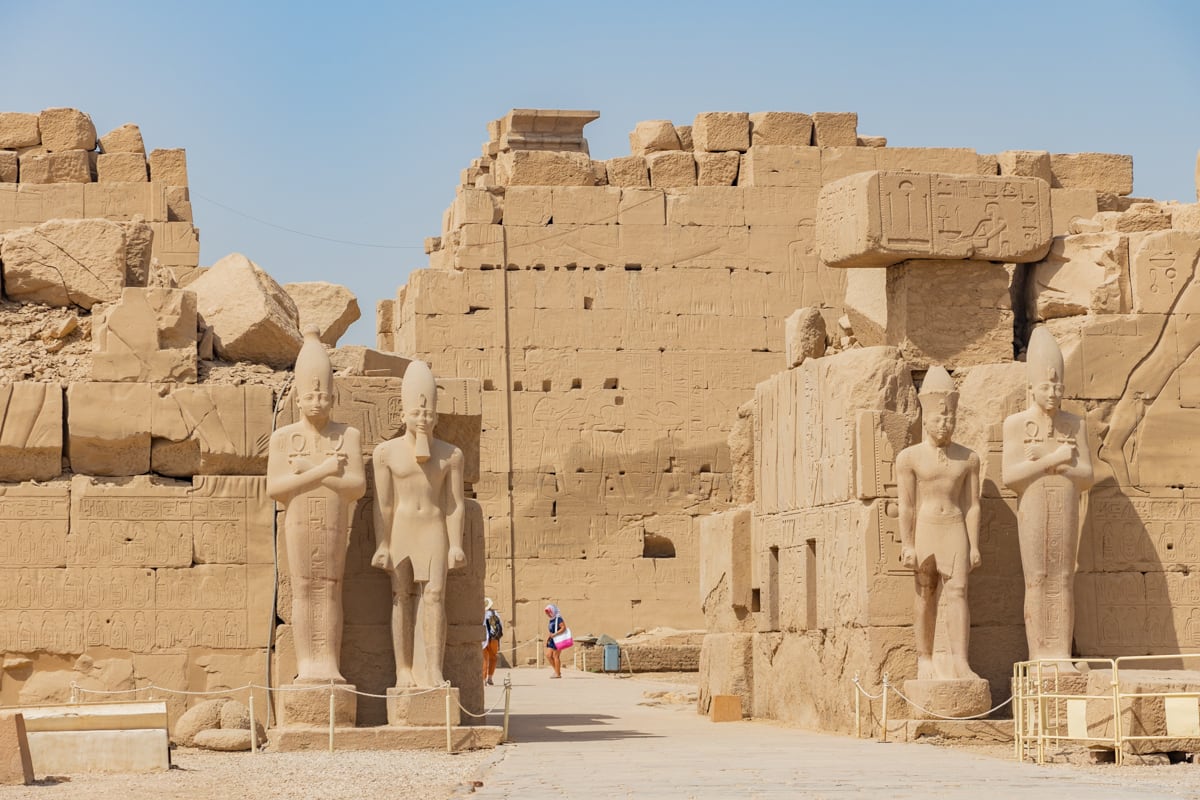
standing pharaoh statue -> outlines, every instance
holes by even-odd
[[[980,460],[975,452],[951,440],[956,426],[958,395],[952,377],[939,365],[928,370],[918,397],[922,411],[923,441],[902,450],[895,461],[899,493],[899,520],[903,567],[915,570],[915,629],[918,681],[980,680],[967,664],[970,621],[967,590],[969,573],[980,564],[979,541],[980,512],[979,491]],[[934,657],[934,642],[939,601],[944,593],[948,658]]]
[[[465,564],[463,546],[464,514],[463,455],[460,449],[431,435],[437,423],[435,378],[426,363],[413,360],[406,369],[402,386],[404,432],[400,437],[378,444],[373,455],[376,500],[374,514],[377,548],[371,564],[390,573],[392,588],[392,631],[396,665],[396,688],[440,686],[444,683],[443,667],[447,628],[445,602],[447,571]],[[414,652],[424,657],[415,663]]]
[[[1095,481],[1084,420],[1062,410],[1064,361],[1056,341],[1045,327],[1037,327],[1031,335],[1027,353],[1028,388],[1032,402],[1029,408],[1004,420],[1002,481],[1018,495],[1018,531],[1025,586],[1024,614],[1030,659],[1070,659],[1074,620],[1074,584],[1080,532],[1080,500]],[[1062,664],[1059,669],[1070,669],[1070,664]]]
[[[357,500],[365,494],[366,482],[359,430],[331,419],[334,394],[331,362],[314,326],[305,327],[304,341],[296,362],[293,388],[301,419],[277,430],[271,435],[267,473],[267,493],[285,509],[284,536],[293,595],[292,618],[298,674],[296,683],[346,683],[338,667],[343,627],[342,587],[351,523]]]

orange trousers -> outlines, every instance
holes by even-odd
[[[483,649],[483,677],[485,680],[493,676],[497,665],[500,640],[491,638]]]

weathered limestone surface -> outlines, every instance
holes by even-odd
[[[41,139],[40,144],[45,150],[53,152],[76,150],[89,151],[94,149],[97,142],[96,129],[90,117],[81,111],[69,108],[50,108],[42,111],[38,117],[38,127]]]
[[[883,267],[911,258],[974,259],[1023,263],[1038,260],[1045,255],[1051,240],[1050,191],[1046,182],[1033,178],[994,178],[898,172],[871,172],[852,176],[822,188],[817,223],[821,257],[833,267]]]
[[[63,403],[62,391],[56,384],[20,382],[0,387],[0,468],[0,481],[49,480],[61,474]]]
[[[196,294],[190,290],[134,287],[125,287],[119,302],[105,309],[94,321],[93,336],[94,347],[92,377],[96,381],[195,382],[197,375],[197,327]]]
[[[298,311],[300,328],[311,323],[318,327],[320,340],[325,344],[333,347],[353,322],[361,316],[356,297],[343,286],[321,281],[284,284],[283,288],[295,303]]]
[[[1052,187],[1061,188],[1088,188],[1121,196],[1130,195],[1133,190],[1133,164],[1131,156],[1105,153],[1072,153],[1068,154],[1051,154]]]
[[[180,147],[170,149],[156,149],[150,152],[148,159],[151,180],[170,186],[188,186],[188,180],[186,162],[186,151]]]
[[[89,310],[96,302],[111,302],[117,299],[125,283],[126,265],[126,237],[121,225],[103,219],[52,220],[34,228],[7,233],[0,248],[0,259],[3,263],[4,291],[8,297],[25,302],[36,302],[56,306],[76,305]]]
[[[125,123],[100,137],[99,142],[101,152],[105,154],[124,153],[136,153],[145,155],[146,151],[142,135],[139,127],[132,123]]]
[[[751,146],[765,145],[807,146],[812,144],[813,119],[810,115],[798,112],[758,112],[749,114],[751,126]]]
[[[0,785],[27,785],[32,783],[35,778],[23,716],[20,712],[6,710],[0,712],[0,754]]]
[[[140,182],[148,180],[148,175],[146,159],[144,154],[135,152],[119,152],[115,151],[102,153],[96,158],[97,181],[102,183],[119,182]]]
[[[682,148],[678,134],[674,125],[666,120],[641,121],[629,135],[631,151],[634,156],[643,156],[655,152],[685,149],[691,148]]]
[[[234,253],[220,259],[188,287],[196,293],[198,310],[206,325],[212,329],[215,352],[226,360],[255,362],[277,367],[286,367],[293,364],[301,346],[298,311],[295,303],[283,288],[256,264],[243,255]]]
[[[744,152],[750,147],[750,121],[749,114],[744,112],[705,112],[697,115],[692,127],[692,138],[696,152],[722,152],[733,151]]]
[[[39,116],[35,114],[14,112],[0,112],[0,148],[9,148],[13,149],[38,146],[41,142],[41,136],[39,128]]]

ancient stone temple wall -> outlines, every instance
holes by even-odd
[[[252,261],[234,253],[210,267],[197,267],[198,246],[189,216],[183,150],[153,151],[147,160],[137,126],[128,125],[98,139],[87,115],[69,109],[0,116],[0,188],[0,346],[5,356],[0,397],[0,706],[69,701],[73,687],[114,692],[156,686],[175,692],[216,692],[251,684],[285,685],[295,677],[286,556],[277,593],[276,505],[266,494],[267,450],[271,432],[295,415],[290,369],[299,348],[302,313],[331,345],[357,314],[353,297],[329,284],[292,285],[295,299]],[[391,595],[386,574],[369,566],[375,544],[369,492],[355,514],[343,595],[347,631],[342,656],[348,679],[364,691],[381,694],[396,682],[390,630]],[[401,380],[410,359],[349,346],[330,353],[337,370],[335,418],[359,428],[368,464],[373,446],[401,431]],[[469,565],[451,574],[447,605],[450,625],[446,669],[468,710],[482,709],[480,630],[484,560],[482,511],[469,501],[464,542]],[[478,482],[481,405],[478,381],[451,378],[440,381],[441,415],[436,434],[464,451],[466,482]],[[358,724],[384,724],[383,700],[362,698]],[[171,722],[202,697],[156,692],[168,702]],[[64,142],[58,127],[64,118],[76,127],[75,138]],[[185,226],[192,244],[177,249],[172,237]],[[267,696],[257,693],[258,708],[267,709]]]
[[[980,567],[969,575],[970,666],[988,681],[996,704],[1008,696],[1012,664],[1027,655],[1016,497],[1001,481],[1002,422],[1027,406],[1024,349],[1032,326],[1043,323],[1059,341],[1065,356],[1066,410],[1084,417],[1097,481],[1084,508],[1075,599],[1074,654],[1084,656],[1193,652],[1200,643],[1200,615],[1189,579],[1197,546],[1192,507],[1196,469],[1189,431],[1198,421],[1187,377],[1198,337],[1190,336],[1190,289],[1200,256],[1200,204],[1161,203],[1117,197],[1133,185],[1084,172],[1092,188],[1047,189],[1066,180],[1057,171],[1090,158],[1097,165],[1123,163],[1112,157],[1040,157],[1050,171],[1027,169],[1006,179],[1004,164],[1036,164],[1035,154],[1004,153],[998,178],[870,172],[854,176],[822,192],[817,220],[818,254],[845,267],[843,308],[860,347],[822,356],[818,347],[757,387],[752,409],[744,409],[730,436],[736,471],[753,470],[754,493],[738,508],[704,520],[700,595],[709,629],[701,659],[702,708],[714,694],[739,694],[744,712],[832,730],[853,730],[853,676],[875,692],[886,672],[895,686],[916,676],[912,570],[902,567],[894,454],[921,438],[913,390],[933,363],[952,370],[959,394],[956,440],[981,457]],[[1023,208],[987,207],[988,197],[1026,199]],[[1088,206],[1059,211],[1064,191],[1072,202],[1087,193]],[[801,329],[789,330],[788,350],[801,353]],[[892,716],[903,719],[912,710],[893,698]],[[993,261],[1000,247],[1024,263]],[[945,613],[939,614],[938,649],[944,646]],[[1096,198],[1107,210],[1087,213]]]
[[[1013,358],[1014,310],[1009,296],[1014,271],[1000,263],[972,260],[964,293],[928,302],[929,276],[919,272],[887,282],[885,269],[832,269],[817,249],[818,196],[823,186],[862,172],[883,171],[932,229],[946,192],[962,199],[963,218],[938,229],[969,240],[956,246],[961,260],[995,214],[1005,220],[1033,204],[1033,218],[1012,220],[1014,231],[1032,225],[1041,237],[1066,228],[1069,218],[1124,204],[1133,184],[1128,156],[1009,152],[995,157],[964,148],[893,148],[881,137],[858,135],[855,113],[701,113],[690,127],[657,120],[639,123],[630,135],[631,155],[602,161],[591,160],[583,128],[597,112],[517,110],[491,124],[482,155],[464,171],[439,236],[428,240],[429,269],[415,271],[395,299],[378,306],[378,346],[428,358],[441,373],[479,378],[484,388],[481,483],[476,487],[487,524],[488,591],[519,624],[522,641],[540,632],[542,603],[559,602],[577,631],[615,634],[662,625],[696,627],[704,620],[694,592],[701,556],[699,519],[736,502],[727,437],[738,407],[754,397],[754,385],[786,365],[784,319],[801,305],[820,311],[830,354],[859,345],[894,345],[919,361],[944,357],[945,341],[970,340],[975,364]],[[902,173],[916,171],[957,176],[953,185],[924,183],[915,196]],[[964,327],[956,321],[962,308],[972,321]],[[1005,194],[1017,184],[1030,196]]]

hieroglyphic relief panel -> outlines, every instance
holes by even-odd
[[[1197,273],[1197,264],[1200,259],[1200,233],[1178,231],[1160,231],[1147,236],[1133,254],[1131,274],[1131,287],[1134,311],[1138,313],[1200,313],[1200,277]]]
[[[0,565],[8,567],[66,567],[70,555],[71,541],[68,536],[70,501],[69,484],[63,480],[46,485],[26,484],[0,486]]]
[[[1082,538],[1079,567],[1084,571],[1104,572],[1193,570],[1200,567],[1200,499],[1177,489],[1161,487],[1137,493],[1104,486],[1092,488]]]
[[[884,171],[857,173],[823,188],[819,202],[817,223],[821,257],[833,267],[883,267],[911,258],[974,259],[1022,263],[1042,259],[1052,240],[1049,185],[1037,178],[972,176]]]
[[[1081,654],[1110,656],[1152,653],[1192,653],[1200,651],[1200,576],[1176,572],[1124,572],[1120,573],[1079,573],[1076,582],[1076,602],[1077,612],[1076,641]]]

